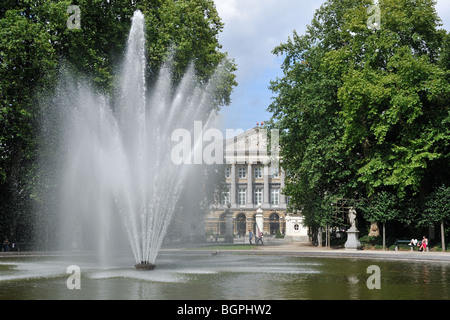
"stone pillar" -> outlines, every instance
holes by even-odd
[[[231,168],[231,175],[230,194],[230,199],[231,207],[235,208],[236,206],[236,195],[237,197],[236,188],[236,163],[232,163]]]
[[[225,213],[226,228],[225,241],[227,243],[234,243],[233,228],[233,222],[232,211],[230,210],[231,204],[228,204]]]
[[[260,230],[263,234],[264,232],[264,223],[263,210],[261,209],[261,205],[258,205],[258,208],[256,212],[255,219],[256,225],[257,227],[255,231],[255,237],[257,237]]]
[[[247,181],[247,207],[252,207],[253,205],[253,181],[252,166],[251,162],[248,163],[247,176],[248,180]]]
[[[285,187],[285,171],[280,167],[280,203],[280,207],[285,207],[286,205],[286,198],[284,194],[282,192]]]
[[[269,208],[270,204],[269,199],[270,192],[269,187],[269,176],[270,178],[269,166],[265,165],[263,170],[264,170],[263,174],[264,178],[264,182],[263,201],[263,208]]]

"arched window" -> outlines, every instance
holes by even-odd
[[[274,212],[274,213],[271,214],[269,218],[269,222],[270,234],[273,235],[277,234],[279,232],[280,228],[280,223],[279,219],[280,219],[278,214]]]
[[[239,213],[236,217],[235,222],[236,220],[236,230],[238,235],[241,236],[245,236],[246,232],[246,217],[244,213]]]

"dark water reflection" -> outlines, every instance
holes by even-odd
[[[115,259],[114,264],[109,264],[99,267],[99,262],[83,256],[71,257],[40,257],[0,258],[0,299],[134,299],[206,300],[275,299],[289,300],[310,299],[338,299],[342,300],[363,299],[390,300],[431,299],[450,299],[450,263],[419,261],[391,261],[333,258],[313,258],[266,255],[221,254],[216,256],[203,252],[184,254],[161,253],[157,260],[157,268],[152,271],[139,271],[131,267],[133,260],[125,256]],[[81,272],[81,289],[68,289],[67,280],[70,275],[65,272],[69,265],[79,265]],[[368,266],[379,266],[381,289],[368,289],[367,282],[369,277]]]

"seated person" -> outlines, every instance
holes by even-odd
[[[426,237],[424,235],[420,246],[419,251],[426,251],[428,241]]]

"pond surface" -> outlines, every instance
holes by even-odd
[[[156,269],[151,271],[135,270],[132,257],[124,255],[114,259],[114,263],[101,263],[88,255],[66,256],[38,256],[0,257],[0,299],[30,300],[41,299],[88,300],[100,299],[105,300],[126,299],[183,300],[266,300],[334,299],[347,300],[360,299],[391,300],[430,299],[450,299],[450,263],[422,261],[397,261],[333,258],[313,258],[259,254],[223,253],[214,256],[209,252],[161,252],[156,261]],[[79,267],[79,282],[74,281],[75,275],[66,269],[73,265]],[[68,284],[80,283],[80,289],[69,289]],[[380,289],[368,288],[368,283],[379,283]],[[378,268],[378,273],[371,271],[371,266]]]

